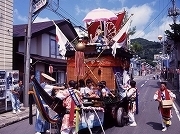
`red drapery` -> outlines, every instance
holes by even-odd
[[[75,76],[84,76],[85,72],[84,59],[84,52],[78,51],[76,51],[75,54],[75,71],[74,69]]]
[[[90,38],[90,36],[91,34],[93,39],[95,36],[96,31],[99,26],[100,28],[101,22],[92,22],[91,24],[87,24],[88,34]],[[124,10],[124,12],[117,14],[118,19],[116,20],[109,21],[107,22],[112,22],[115,26],[116,27],[116,31],[118,31],[121,27],[121,25],[122,23],[126,12]]]

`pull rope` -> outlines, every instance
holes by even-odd
[[[97,117],[100,124],[101,128],[103,132],[103,134],[105,134],[105,132],[103,126],[99,117],[95,109],[91,107],[91,108],[95,113]]]

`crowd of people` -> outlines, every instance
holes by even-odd
[[[78,104],[74,102],[79,102],[77,103],[81,104],[87,100],[87,98],[100,98],[107,97],[112,96],[110,97],[115,97],[115,96],[106,85],[106,81],[102,81],[93,86],[94,82],[90,79],[86,79],[86,81],[85,82],[82,78],[77,82],[71,79],[68,83],[61,87],[54,86],[50,85],[51,81],[55,81],[53,78],[43,73],[41,74],[44,78],[43,84],[42,82],[41,85],[46,92],[50,95],[51,95],[52,91],[55,91],[55,96],[62,100],[63,100],[63,105],[67,110],[67,114],[64,115],[62,119],[61,134],[69,134],[71,131],[73,134],[77,133],[75,131],[75,119],[74,121],[75,116],[74,114],[70,114],[70,113],[75,111],[75,106],[76,108]],[[135,126],[137,125],[134,117],[135,108],[136,88],[136,84],[135,80],[130,82],[130,87],[127,91],[127,97],[130,98],[128,116],[129,114],[129,120],[130,126]],[[36,122],[35,126],[36,134],[40,134],[45,132],[49,130],[49,123],[45,121],[41,118],[38,109],[37,111],[36,117]],[[43,104],[48,114],[48,110],[47,106],[43,101]],[[76,97],[73,97],[73,95],[70,90],[73,90],[73,92]],[[72,99],[76,98],[77,100],[75,101]]]
[[[51,95],[52,91],[55,91],[54,95],[58,98],[62,100],[63,100],[63,105],[66,109],[66,114],[62,117],[61,134],[67,134],[71,133],[74,134],[76,133],[75,124],[75,114],[76,108],[81,106],[82,102],[88,101],[87,100],[87,98],[101,98],[111,96],[111,97],[115,97],[115,96],[106,85],[106,81],[102,81],[96,84],[96,87],[90,78],[85,81],[81,79],[77,82],[73,80],[71,80],[66,84],[61,87],[54,86],[50,85],[50,84],[53,79],[53,78],[49,79],[50,76],[46,75],[43,75],[45,78],[44,82],[41,85],[46,92],[50,95]],[[163,127],[162,131],[166,131],[167,129],[167,125],[171,125],[171,121],[172,115],[171,108],[163,108],[162,105],[162,101],[165,100],[171,100],[173,101],[176,97],[171,91],[166,88],[166,83],[161,82],[161,86],[160,89],[158,89],[154,96],[154,100],[159,102],[159,106],[158,107],[162,123],[162,127]],[[136,82],[133,80],[129,80],[128,83],[128,87],[126,83],[126,96],[128,99],[128,109],[127,113],[129,122],[129,126],[137,126],[137,124],[135,118],[136,105],[137,103],[136,101],[138,93],[136,86]],[[35,130],[36,128],[36,134],[41,134],[49,130],[50,125],[49,123],[44,121],[40,116],[42,116],[38,113],[38,109],[37,111],[36,118]],[[48,107],[43,101],[43,104],[48,113]]]

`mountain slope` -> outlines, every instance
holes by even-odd
[[[145,59],[148,63],[153,64],[154,56],[155,54],[159,54],[159,52],[162,52],[162,45],[158,42],[149,41],[145,39],[141,38],[137,38],[135,39],[131,39],[131,44],[133,44],[135,42],[139,44],[142,48],[142,50],[136,53],[138,55],[142,58],[140,59]]]

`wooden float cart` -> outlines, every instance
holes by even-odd
[[[84,54],[84,68],[85,72],[83,76],[80,76],[75,73],[76,66],[75,59],[75,53],[77,52],[77,48],[76,50],[69,50],[66,52],[67,62],[67,81],[72,80],[77,80],[82,79],[86,81],[87,79],[91,79],[92,80],[94,85],[101,81],[106,81],[107,86],[116,97],[114,98],[110,97],[106,98],[104,98],[105,110],[105,117],[109,117],[109,113],[113,119],[113,121],[116,120],[118,126],[124,126],[125,122],[125,121],[121,119],[124,117],[123,113],[127,112],[127,103],[121,99],[117,89],[118,88],[120,83],[122,83],[122,74],[124,69],[129,70],[130,64],[130,58],[132,58],[132,54],[127,49],[123,48],[117,48],[115,58],[112,54],[112,49],[110,48],[106,48],[107,46],[88,45],[87,44],[83,50]],[[106,122],[106,118],[105,118],[104,123]],[[116,75],[120,75],[118,77],[118,79]]]

